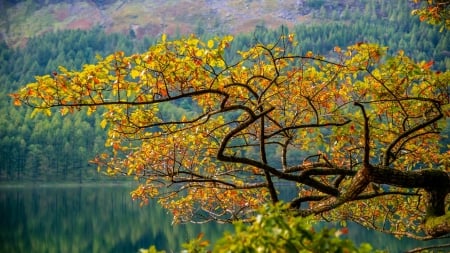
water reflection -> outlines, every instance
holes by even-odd
[[[129,193],[133,186],[115,185],[102,185],[104,186],[40,187],[0,188],[0,213],[2,217],[0,221],[0,252],[137,252],[139,248],[143,248],[153,244],[159,249],[175,252],[181,250],[177,247],[203,231],[210,240],[214,240],[231,227],[214,224],[202,226],[192,224],[172,226],[170,218],[158,205],[140,208],[139,203],[131,201]]]
[[[205,233],[206,238],[213,242],[222,235],[225,230],[232,230],[231,226],[227,225],[211,223],[200,225],[189,224],[172,226],[170,216],[159,205],[153,205],[140,208],[138,202],[133,202],[129,196],[129,192],[133,189],[133,185],[120,185],[62,186],[18,187],[0,187],[0,252],[50,252],[121,252],[135,252],[150,245],[156,245],[158,249],[170,252],[179,252],[181,244],[195,237],[201,232]],[[358,244],[362,242],[371,242],[375,248],[382,249],[395,253],[404,251],[415,247],[436,244],[438,242],[423,242],[407,239],[399,240],[394,237],[362,228],[350,223],[348,237]]]

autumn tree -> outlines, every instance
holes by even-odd
[[[99,107],[106,109],[100,126],[109,130],[106,145],[111,147],[111,154],[100,154],[92,162],[110,175],[123,174],[136,178],[140,185],[131,194],[145,203],[154,198],[173,214],[175,222],[229,221],[249,218],[263,203],[280,201],[280,189],[295,191],[294,198],[285,200],[303,216],[313,215],[329,220],[351,220],[374,229],[398,235],[424,239],[439,237],[450,232],[449,194],[450,190],[450,151],[441,141],[446,120],[450,115],[449,81],[450,73],[432,70],[432,62],[414,62],[401,51],[394,55],[387,55],[385,47],[367,43],[359,43],[344,49],[336,46],[328,58],[309,52],[298,54],[290,53],[299,48],[292,35],[284,35],[274,44],[256,44],[247,50],[230,53],[231,36],[202,41],[195,37],[169,41],[163,35],[161,41],[144,53],[127,56],[122,52],[117,52],[91,65],[85,65],[81,71],[72,71],[62,67],[51,75],[39,76],[12,96],[15,105],[26,104],[47,115],[55,114],[54,106],[63,115],[85,109],[89,115]],[[187,109],[169,115],[160,111],[165,105],[182,105]],[[240,58],[231,57],[236,52]]]

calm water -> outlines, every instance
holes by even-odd
[[[158,249],[170,252],[179,250],[178,246],[203,232],[212,240],[221,235],[223,231],[232,227],[213,224],[202,226],[193,224],[172,226],[170,216],[157,205],[146,206],[141,208],[137,201],[132,201],[129,194],[133,187],[122,185],[101,185],[103,186],[41,187],[0,188],[0,252],[53,252],[57,253],[64,252],[138,252],[140,248],[156,245]]]
[[[76,186],[0,187],[0,252],[37,252],[41,253],[48,252],[135,252],[150,245],[156,245],[158,249],[170,252],[178,252],[181,244],[203,232],[209,240],[214,241],[226,230],[233,229],[229,226],[210,223],[205,225],[171,225],[171,217],[157,205],[152,205],[140,208],[138,202],[131,201],[129,193],[133,187],[129,185],[118,185]],[[378,248],[383,248],[393,252],[401,252],[426,243],[409,240],[398,240],[393,237],[369,231],[356,226],[349,226],[349,237],[358,243],[368,241]]]

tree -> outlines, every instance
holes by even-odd
[[[141,183],[131,196],[144,202],[156,197],[160,204],[171,211],[176,222],[201,222],[211,220],[229,221],[250,218],[256,209],[266,203],[279,201],[281,186],[296,192],[295,197],[286,201],[302,216],[314,215],[330,220],[352,220],[368,227],[397,235],[425,239],[438,237],[450,233],[450,214],[448,208],[450,150],[440,146],[441,132],[450,114],[449,87],[450,71],[441,72],[432,70],[432,62],[414,62],[401,51],[394,55],[387,55],[385,47],[367,43],[358,43],[345,49],[335,47],[333,54],[326,58],[310,52],[295,55],[290,53],[298,48],[292,35],[285,34],[274,44],[257,44],[247,50],[238,52],[240,60],[228,61],[231,36],[203,41],[193,37],[168,42],[164,34],[161,41],[144,53],[127,56],[122,52],[117,52],[91,65],[85,65],[81,71],[71,71],[61,67],[57,74],[40,76],[12,96],[15,105],[27,104],[48,115],[56,112],[50,108],[58,107],[63,115],[84,108],[89,115],[100,106],[105,108],[101,127],[108,127],[107,145],[111,147],[111,154],[101,154],[92,161],[111,175],[124,174],[134,177]],[[192,111],[166,116],[158,108],[168,103],[189,103]]]

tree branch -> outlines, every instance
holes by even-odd
[[[371,167],[370,162],[370,138],[369,123],[369,119],[367,115],[364,107],[361,103],[357,102],[353,103],[360,108],[363,114],[364,120],[364,152],[363,163],[365,168],[368,169]]]
[[[432,249],[439,249],[450,248],[450,243],[448,244],[443,244],[430,246],[424,247],[420,247],[409,250],[404,253],[412,253],[421,252]]]
[[[434,117],[420,124],[419,124],[412,128],[406,131],[401,134],[393,141],[390,144],[387,148],[385,152],[383,166],[389,166],[390,162],[390,159],[394,157],[392,157],[393,152],[392,149],[403,139],[407,137],[413,133],[418,131],[426,127],[427,126],[431,125],[436,122],[442,118],[443,118],[443,115],[439,107],[435,101],[434,105],[438,111],[438,114]]]

